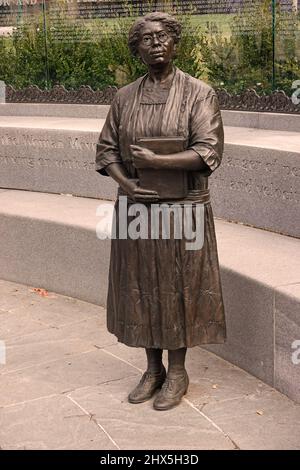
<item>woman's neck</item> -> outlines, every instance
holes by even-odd
[[[165,63],[163,67],[151,67],[150,65],[148,73],[149,81],[153,83],[154,85],[158,85],[168,81],[173,75],[174,69],[173,63],[169,62],[171,63],[165,65]]]

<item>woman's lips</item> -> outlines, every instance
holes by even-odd
[[[164,51],[156,51],[152,53],[151,52],[151,56],[157,56],[165,54],[164,53]]]

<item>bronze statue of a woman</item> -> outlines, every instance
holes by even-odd
[[[132,53],[140,58],[148,67],[148,74],[119,90],[112,104],[97,145],[96,169],[100,174],[112,177],[119,185],[118,199],[115,204],[115,210],[118,215],[120,195],[127,195],[129,204],[143,203],[150,215],[151,206],[160,200],[158,192],[151,188],[146,189],[139,184],[138,173],[151,168],[168,180],[168,171],[184,171],[187,176],[187,193],[179,204],[190,204],[194,215],[198,205],[204,206],[204,242],[202,248],[188,251],[185,239],[141,239],[112,239],[107,306],[107,325],[110,332],[116,335],[119,341],[129,346],[146,348],[147,368],[136,388],[128,396],[129,402],[135,404],[145,402],[155,394],[153,405],[156,410],[167,410],[179,404],[188,387],[189,380],[185,367],[186,349],[197,345],[224,342],[226,338],[226,328],[213,215],[209,198],[208,177],[221,163],[224,140],[223,126],[216,94],[210,86],[176,68],[172,63],[181,34],[181,26],[175,18],[165,13],[154,12],[138,19],[131,28],[129,35],[129,46]],[[160,138],[180,138],[184,143],[183,150],[174,152],[155,152],[138,144],[140,138]],[[162,361],[162,353],[164,349],[168,350],[168,368],[167,373]],[[178,199],[162,201],[171,206]]]

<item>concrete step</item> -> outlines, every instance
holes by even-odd
[[[300,240],[216,219],[216,229],[228,329],[228,340],[225,345],[209,346],[208,349],[251,373],[295,400],[300,401],[300,351],[300,313]],[[96,213],[98,206],[106,207],[109,213],[113,206],[112,202],[93,199],[15,190],[0,190],[0,278],[42,288],[104,306],[106,298],[110,244],[109,240],[101,240],[96,237],[96,227],[100,220]]]

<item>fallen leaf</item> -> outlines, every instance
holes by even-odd
[[[212,387],[213,389],[217,389],[218,388],[218,384],[214,384]]]
[[[255,412],[259,415],[263,415],[265,413],[263,411],[259,410],[258,410]]]
[[[34,292],[43,297],[47,297],[49,296],[49,292],[45,289],[41,288],[34,288],[29,291]]]

